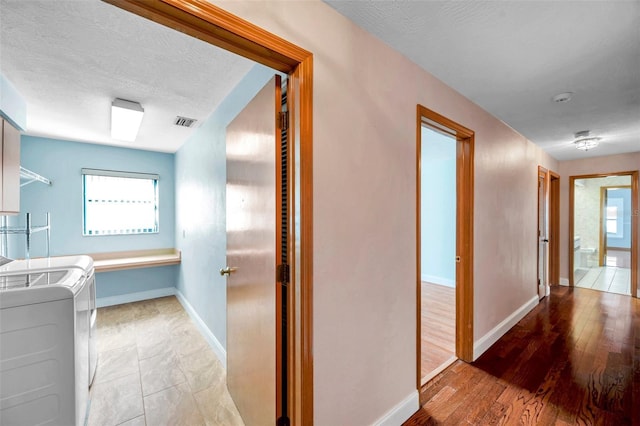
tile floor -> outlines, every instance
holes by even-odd
[[[91,403],[88,424],[110,426],[208,425],[243,426],[243,422],[226,388],[225,373],[223,366],[175,297],[171,296],[99,309],[97,319],[99,361],[95,379],[91,391]]]
[[[630,269],[606,266],[604,267],[596,267],[588,269],[578,270],[582,273],[576,275],[576,287],[588,288],[596,290],[627,295],[631,295]]]

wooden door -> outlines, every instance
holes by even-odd
[[[2,168],[0,171],[0,211],[4,214],[17,214],[20,210],[20,132],[7,121],[2,118],[2,143],[0,143],[0,165]]]
[[[227,273],[227,382],[229,391],[244,421],[247,426],[274,425],[280,413],[281,391],[280,367],[281,353],[281,335],[278,323],[282,307],[276,273],[280,251],[278,244],[281,232],[278,222],[280,211],[279,202],[281,188],[277,177],[280,173],[280,137],[277,124],[281,100],[280,77],[275,75],[227,127],[226,146],[227,182],[226,186],[227,268],[222,271]]]
[[[546,170],[539,169],[538,178],[538,259],[537,274],[538,294],[540,300],[547,295],[548,277],[548,235],[547,184],[547,174]]]

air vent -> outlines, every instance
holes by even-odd
[[[193,127],[197,120],[196,119],[179,116],[177,116],[174,121],[174,125],[180,126],[183,127],[189,127],[187,128]]]

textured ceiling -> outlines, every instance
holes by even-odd
[[[205,120],[253,65],[250,61],[97,0],[53,1],[27,0],[0,0],[0,70],[27,100],[27,134],[175,153],[195,129],[173,126],[173,120],[178,115]],[[120,142],[110,138],[110,108],[112,100],[117,97],[141,103],[146,110],[136,142]]]
[[[412,1],[354,1],[324,0],[332,7],[515,129],[558,159],[562,160],[640,151],[640,1],[634,1]],[[575,149],[572,143],[574,132],[591,129],[592,135],[603,137],[600,146],[586,153]],[[552,102],[552,96],[565,91],[575,92],[570,102],[560,104]]]

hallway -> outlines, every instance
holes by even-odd
[[[637,403],[640,398],[640,301],[626,296],[578,288],[552,287],[550,296],[545,299],[473,364],[458,361],[422,388],[420,397],[423,407],[405,423],[406,426],[440,424],[447,425],[524,424],[529,425],[572,424],[600,424],[613,425],[640,424],[640,407]]]

